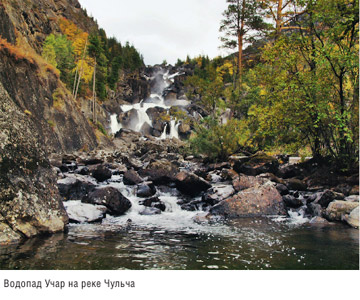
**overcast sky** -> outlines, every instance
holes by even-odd
[[[97,20],[100,27],[104,28],[108,36],[114,36],[123,43],[129,41],[143,54],[145,63],[150,65],[162,63],[164,59],[169,63],[174,64],[178,58],[184,60],[188,54],[192,57],[202,54],[206,54],[211,58],[225,53],[217,48],[220,46],[219,33],[219,25],[222,18],[222,13],[226,8],[226,0],[79,0],[82,6],[87,9],[88,14],[93,16]]]

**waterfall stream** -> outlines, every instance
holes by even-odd
[[[162,69],[156,73],[149,79],[153,82],[150,96],[146,99],[141,100],[141,103],[121,105],[120,107],[123,113],[129,113],[133,110],[137,113],[133,113],[129,116],[130,120],[127,124],[119,123],[116,115],[111,115],[110,122],[111,133],[115,134],[120,128],[125,128],[140,132],[146,123],[152,129],[153,123],[147,112],[149,108],[156,108],[165,109],[169,115],[170,107],[177,106],[185,106],[189,104],[188,100],[180,99],[171,99],[171,101],[166,101],[164,98],[164,94],[167,88],[175,81],[175,77],[183,74],[179,72],[169,75],[169,70]],[[172,118],[164,127],[159,139],[174,138],[179,139],[178,129],[180,124],[181,123]]]

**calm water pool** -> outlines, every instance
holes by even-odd
[[[113,221],[106,224],[97,224],[70,225],[68,233],[33,239],[19,245],[0,248],[0,269],[71,270],[81,270],[85,269],[98,270],[130,269],[139,270],[148,269],[187,270],[232,269],[237,270],[256,269],[296,269],[359,269],[359,231],[340,224],[320,226],[306,224],[295,225],[290,222],[277,222],[270,219],[243,219],[219,225],[195,225],[191,227],[177,228],[136,224],[127,229]]]

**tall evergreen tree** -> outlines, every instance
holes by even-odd
[[[104,46],[101,41],[101,38],[97,35],[90,35],[89,40],[88,52],[90,56],[94,58],[97,64],[96,69],[97,70],[96,75],[96,91],[99,98],[102,99],[106,98],[106,94],[107,72],[107,63],[108,61],[105,52]]]
[[[249,42],[257,35],[267,28],[269,26],[262,20],[260,4],[257,0],[227,0],[228,8],[223,13],[224,19],[221,21],[220,30],[224,35],[221,39],[224,48],[234,49],[238,48],[238,60],[237,64],[239,81],[241,82],[243,70],[242,66],[243,54],[243,48],[244,42]]]

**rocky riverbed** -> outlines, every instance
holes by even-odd
[[[249,217],[277,216],[281,217],[298,216],[310,223],[342,222],[354,227],[358,227],[358,175],[344,176],[329,173],[326,167],[310,160],[301,164],[291,164],[284,162],[280,163],[276,157],[271,157],[261,152],[245,157],[231,157],[227,162],[212,164],[204,163],[203,159],[185,155],[185,146],[180,140],[161,140],[128,130],[121,130],[114,142],[117,146],[117,150],[105,150],[86,153],[79,152],[69,155],[61,156],[53,155],[50,161],[58,175],[58,187],[71,222],[82,223],[100,222],[108,217],[120,217],[134,211],[140,215],[151,215],[155,218],[171,208],[161,199],[165,195],[176,198],[176,203],[182,210],[194,212],[193,221],[200,223],[211,223],[219,220]]]

